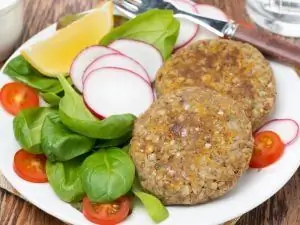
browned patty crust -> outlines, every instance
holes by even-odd
[[[231,189],[248,167],[253,148],[251,122],[237,102],[212,90],[195,87],[187,87],[163,96],[153,103],[151,107],[136,121],[131,142],[130,154],[135,164],[142,186],[163,201],[166,205],[181,204],[191,205],[205,202],[223,195]]]
[[[273,109],[276,93],[274,76],[268,61],[264,57],[257,49],[248,44],[227,40],[208,40],[196,43],[184,48],[173,55],[162,67],[159,71],[156,78],[156,90],[159,95],[167,94],[179,88],[189,86],[200,86],[210,88],[227,95],[244,104],[245,110],[252,122],[253,129],[255,129],[262,125],[262,124]]]

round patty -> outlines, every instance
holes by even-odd
[[[252,122],[254,130],[261,126],[273,108],[276,94],[274,77],[268,61],[264,57],[257,49],[248,44],[227,40],[210,40],[198,42],[180,50],[169,59],[159,71],[156,78],[156,90],[158,95],[167,94],[181,87],[194,86],[202,86],[216,90],[220,93],[225,94],[242,103],[243,103],[245,111]]]
[[[223,195],[233,187],[247,168],[251,157],[253,144],[251,122],[237,102],[212,90],[195,87],[187,87],[163,96],[153,103],[151,107],[136,121],[131,142],[130,154],[135,164],[142,187],[159,198],[167,205],[180,204],[190,205],[205,202]]]

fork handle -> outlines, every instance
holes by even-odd
[[[271,57],[276,60],[285,63],[298,67],[300,67],[300,46],[292,44],[289,42],[284,40],[265,32],[252,29],[248,29],[242,26],[238,26],[238,27],[232,36],[229,38],[251,44],[260,50],[264,54]]]

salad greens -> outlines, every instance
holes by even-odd
[[[41,134],[41,143],[42,149],[44,153],[50,161],[66,161],[74,158],[87,152],[91,150],[95,142],[95,140],[78,134],[71,131],[66,127],[62,124],[57,114],[56,116],[48,116],[45,120],[42,127]]]
[[[158,199],[154,196],[143,191],[138,178],[136,175],[132,189],[132,191],[137,198],[141,201],[148,213],[154,222],[159,223],[168,218],[169,214],[168,210],[166,208],[159,199]]]
[[[108,45],[115,40],[120,39],[131,39],[143,41],[152,45],[156,47],[161,53],[166,60],[169,57],[173,50],[174,45],[177,39],[178,34],[180,25],[178,21],[173,17],[173,12],[169,10],[163,10],[153,9],[137,16],[133,19],[129,21],[114,29],[103,38],[99,43],[103,45]]]
[[[26,109],[22,111],[14,118],[13,123],[14,134],[16,139],[23,148],[29,152],[34,154],[38,154],[43,153],[41,146],[41,131],[43,123],[47,116],[52,115],[56,115],[57,111],[53,109],[45,107],[41,107],[39,108]]]
[[[144,192],[138,191],[133,191],[133,192],[137,198],[138,197],[139,199],[143,204],[152,220],[157,223],[161,222],[167,218],[168,218],[169,214],[168,210],[165,207],[161,202],[161,201],[152,195],[149,194]]]
[[[61,98],[57,93],[49,92],[45,92],[47,93],[40,92],[40,96],[42,97],[45,102],[52,106],[57,106],[59,103],[61,99]]]
[[[128,143],[130,140],[132,136],[132,132],[131,131],[121,137],[116,139],[107,140],[101,139],[103,140],[98,139],[95,145],[94,148],[97,149],[105,147],[112,147],[121,146]]]
[[[10,61],[4,69],[4,73],[8,75],[13,79],[17,80],[33,88],[37,89],[37,90],[45,93],[49,92],[53,93],[57,93],[62,91],[62,88],[59,81],[55,78],[46,77],[38,71],[28,62],[27,62],[23,56],[19,55]]]
[[[135,174],[135,167],[129,155],[120,149],[115,147],[106,149],[102,149],[86,158],[82,165],[81,178],[84,189],[89,199],[93,202],[108,202],[113,201],[118,198],[128,193],[132,186],[134,180]]]
[[[54,191],[63,201],[70,202],[76,202],[80,201],[84,197],[84,193],[80,177],[80,167],[84,159],[85,158],[81,156],[66,162],[52,162],[47,159],[46,167],[46,171],[49,182]]]
[[[125,146],[122,148],[123,151],[128,154],[129,153],[130,145],[129,144]]]
[[[86,107],[81,96],[74,90],[64,77],[58,76],[65,93],[59,104],[59,112],[62,123],[66,125],[70,129],[78,133],[92,138],[107,139],[115,139],[123,136],[128,133],[132,130],[135,117],[131,114],[115,115],[107,118],[101,121],[93,116],[90,112]]]
[[[47,157],[46,171],[49,182],[55,193],[64,201],[76,204],[86,195],[93,202],[107,203],[131,192],[142,202],[151,218],[158,224],[169,216],[168,212],[160,200],[150,194],[143,191],[135,177],[135,166],[129,155],[130,142],[135,116],[128,114],[111,116],[101,121],[92,114],[85,105],[82,96],[75,91],[70,83],[70,79],[62,76],[51,78],[43,75],[27,62],[23,56],[17,56],[8,63],[4,70],[10,77],[38,90],[43,99],[51,106],[58,106],[58,110],[48,107],[43,107],[24,110],[16,116],[13,122],[15,138],[24,149],[34,154],[44,153]],[[114,29],[101,40],[100,44],[107,45],[117,39],[125,38],[143,41],[153,45],[159,50],[165,59],[170,56],[177,38],[179,30],[179,22],[173,17],[173,13],[168,10],[153,9],[138,16],[134,19],[127,21],[122,17],[118,18],[120,26]],[[70,15],[59,20],[58,29],[64,27],[80,18],[83,15]]]

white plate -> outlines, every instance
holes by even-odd
[[[256,170],[249,170],[242,178],[234,190],[223,197],[205,204],[189,207],[168,207],[171,216],[161,224],[164,225],[180,225],[184,224],[193,225],[214,225],[223,223],[239,216],[249,211],[264,202],[282,188],[295,172],[300,164],[300,142],[298,139],[295,143],[287,148],[282,158],[277,162],[259,172]],[[85,219],[83,215],[68,204],[60,200],[54,193],[48,184],[36,184],[27,182],[18,177],[13,170],[13,157],[16,151],[20,148],[14,137],[12,122],[13,117],[9,115],[0,108],[0,168],[7,179],[27,200],[46,212],[68,223],[80,225],[84,225],[93,224]],[[296,73],[292,68],[272,62],[271,65],[275,73],[278,95],[275,112],[271,118],[290,118],[300,122],[300,106],[295,98],[300,95],[300,80]],[[148,216],[146,212],[140,205],[133,210],[133,214],[122,224],[129,225],[149,225],[154,224]],[[55,31],[55,25],[52,25],[39,33],[24,44],[21,48],[37,42],[51,36]],[[8,77],[0,75],[0,87],[5,83],[10,81]],[[11,58],[18,56],[20,48],[17,50]]]

